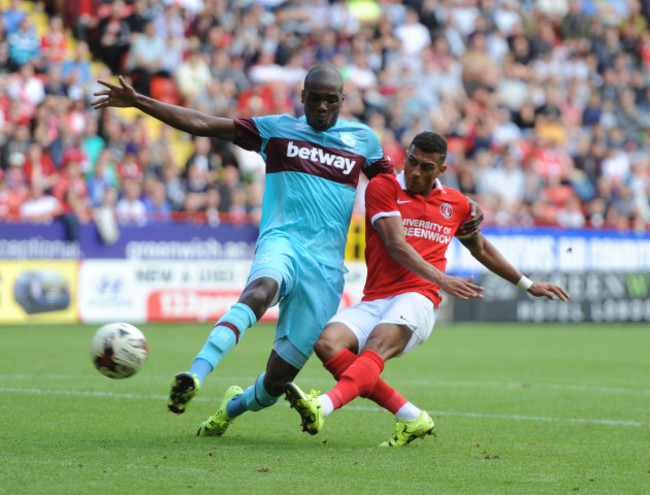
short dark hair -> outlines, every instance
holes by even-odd
[[[433,153],[438,154],[445,158],[447,154],[447,143],[444,137],[434,132],[425,131],[418,134],[412,139],[411,145],[426,153]]]

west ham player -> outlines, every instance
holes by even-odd
[[[253,385],[244,390],[236,386],[228,388],[217,412],[200,426],[199,435],[222,435],[233,419],[246,411],[256,411],[274,404],[282,394],[285,383],[292,380],[313,352],[313,345],[328,320],[336,312],[343,289],[344,251],[360,171],[371,177],[379,173],[393,173],[393,165],[383,152],[376,136],[365,124],[338,120],[339,112],[344,100],[343,80],[332,66],[316,66],[307,73],[301,97],[305,115],[299,119],[285,114],[245,119],[229,119],[211,116],[188,108],[166,104],[139,94],[119,76],[119,85],[98,81],[108,88],[94,94],[100,98],[91,103],[96,108],[132,106],[178,129],[196,135],[216,137],[260,153],[267,162],[263,211],[254,260],[247,283],[239,299],[215,325],[189,370],[174,377],[168,402],[168,410],[181,414],[198,391],[206,377],[269,307],[279,302],[279,317],[273,346],[266,368]]]
[[[316,397],[304,393],[293,382],[285,385],[286,398],[301,416],[303,429],[313,435],[319,432],[329,414],[359,396],[366,397],[391,411],[396,417],[395,434],[381,445],[400,446],[432,432],[434,424],[427,412],[410,403],[380,378],[386,360],[400,355],[416,347],[428,338],[434,326],[442,289],[462,299],[473,297],[475,288],[461,282],[472,282],[444,274],[446,263],[445,254],[452,237],[458,233],[460,225],[469,217],[471,208],[467,198],[457,190],[444,187],[438,179],[444,172],[447,147],[444,137],[431,132],[422,132],[413,139],[404,164],[404,171],[398,175],[381,174],[370,181],[366,190],[366,260],[368,271],[362,303],[344,309],[332,318],[315,344],[315,352],[338,381],[337,385],[327,393]],[[532,282],[507,261],[481,233],[480,229],[459,238],[475,258],[490,270],[533,295],[566,301],[569,296],[564,289],[549,282]]]

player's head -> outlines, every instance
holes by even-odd
[[[326,65],[319,65],[312,68],[305,77],[304,86],[301,97],[307,122],[311,127],[319,131],[324,131],[336,124],[345,96],[343,92],[343,80],[340,74],[334,67]]]
[[[435,179],[442,175],[447,168],[444,164],[447,154],[447,144],[445,138],[438,134],[433,132],[422,132],[414,137],[408,150],[404,163],[404,168],[405,180],[408,192],[412,194],[417,194],[428,195],[435,185]]]

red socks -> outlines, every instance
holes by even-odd
[[[354,396],[347,401],[348,402],[358,395],[370,399],[394,414],[408,401],[379,377],[379,373],[383,370],[383,360],[373,351],[363,351],[362,356],[367,352],[372,352],[381,362],[381,368],[377,374],[374,384],[369,390],[365,390]],[[341,351],[335,356],[323,364],[326,369],[332,374],[337,381],[341,378],[343,374],[359,357],[347,348]],[[333,396],[328,393],[333,402],[335,407],[341,407],[345,402],[337,406],[337,401]]]

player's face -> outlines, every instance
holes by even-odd
[[[443,158],[440,154],[434,153],[426,153],[411,145],[408,151],[404,164],[404,171],[407,191],[412,194],[420,194],[425,196],[429,194],[435,185],[435,179],[439,177],[447,168],[444,164]]]
[[[320,131],[324,131],[336,124],[342,104],[344,100],[344,95],[339,83],[325,77],[320,81],[312,81],[306,84],[301,96],[302,101],[307,122],[313,129]]]

